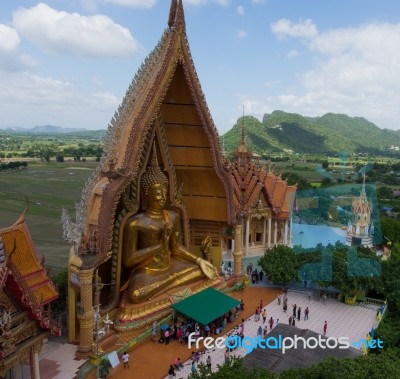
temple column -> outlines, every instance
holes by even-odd
[[[81,312],[78,313],[78,317],[80,324],[80,343],[78,347],[78,353],[85,355],[91,352],[93,343],[93,290],[92,286],[93,278],[93,269],[89,269],[85,270],[80,270],[79,275],[81,286]]]
[[[272,227],[272,223],[271,216],[268,220],[268,248],[272,247],[271,246],[271,237]]]
[[[234,274],[237,280],[237,281],[241,281],[242,273],[242,254],[243,256],[242,247],[242,226],[241,224],[237,224],[234,229],[235,230],[234,239],[234,250],[233,254],[234,260]]]
[[[30,359],[31,371],[31,375],[32,379],[40,379],[39,359],[39,347],[35,345],[31,347]]]
[[[284,223],[284,244],[287,245],[288,241],[288,220],[285,220]]]
[[[278,245],[277,244],[277,231],[278,233],[277,224],[277,220],[275,220],[274,225],[274,246]]]
[[[248,255],[249,240],[250,230],[250,222],[249,218],[247,218],[246,223],[246,228],[245,239],[246,237],[245,244],[245,255]]]
[[[266,241],[266,219],[264,215],[263,222],[263,235],[262,244],[265,245]]]

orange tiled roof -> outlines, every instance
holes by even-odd
[[[24,292],[24,296],[28,297],[33,306],[39,307],[48,303],[54,300],[58,297],[57,291],[52,281],[47,275],[45,270],[39,260],[23,215],[15,224],[7,228],[0,229],[0,234],[2,237],[5,253],[7,257],[7,265],[18,284]]]
[[[260,196],[264,196],[266,203],[271,207],[273,218],[288,218],[293,210],[297,186],[288,186],[286,181],[279,176],[263,167],[259,167],[258,162],[251,162],[246,165],[240,164],[240,154],[236,150],[235,159],[231,166],[231,178],[234,191],[234,202],[236,209],[236,214],[245,214],[251,211],[257,204]]]

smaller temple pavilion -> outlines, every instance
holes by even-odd
[[[15,224],[7,228],[0,229],[0,377],[14,378],[14,371],[19,364],[28,364],[31,368],[31,378],[36,379],[40,378],[38,357],[45,338],[50,334],[60,336],[61,332],[61,325],[53,320],[52,321],[50,303],[59,297],[55,287],[38,258],[36,251],[25,221],[25,212]]]
[[[245,132],[244,125],[242,125],[241,142],[235,150],[233,161],[230,166],[231,181],[234,189],[234,204],[243,235],[243,256],[261,255],[268,249],[280,244],[291,245],[291,231],[292,215],[297,186],[290,186],[278,175],[259,164],[259,160],[254,160],[252,152],[245,142]],[[227,237],[225,241],[226,245],[226,252],[235,251],[234,241]]]

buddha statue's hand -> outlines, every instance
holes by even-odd
[[[163,241],[163,247],[168,250],[168,247],[170,238],[173,225],[170,221],[164,223],[163,238],[162,243]]]
[[[215,267],[209,262],[208,261],[201,258],[198,258],[196,262],[199,266],[204,274],[210,279],[213,279],[218,277],[218,273],[216,267]]]

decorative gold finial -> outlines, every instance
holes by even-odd
[[[143,174],[141,178],[141,188],[147,191],[149,187],[157,183],[160,184],[168,184],[168,180],[161,170],[158,164],[156,144],[154,144],[153,148],[153,152],[151,160],[147,166],[146,170]]]

